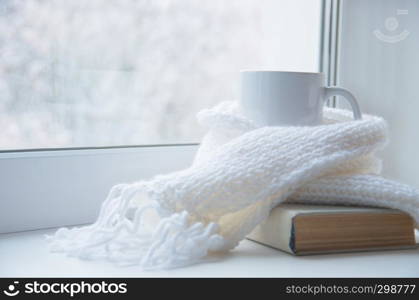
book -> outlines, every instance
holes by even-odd
[[[247,238],[253,241],[296,255],[302,255],[341,252],[393,249],[416,248],[414,220],[407,214],[397,210],[380,208],[362,207],[334,206],[312,205],[282,204],[272,210],[270,216],[250,233]]]

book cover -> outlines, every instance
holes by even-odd
[[[409,215],[397,210],[381,208],[338,206],[308,205],[295,204],[283,204],[273,209],[269,217],[252,231],[247,238],[256,242],[297,255],[376,250],[412,248],[416,247],[414,221]]]

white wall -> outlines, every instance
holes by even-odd
[[[413,0],[349,0],[343,2],[342,28],[339,67],[339,83],[348,88],[356,94],[364,112],[381,115],[386,118],[390,126],[390,143],[383,154],[384,160],[384,174],[388,176],[413,185],[419,188],[419,91],[418,87],[419,73],[419,1]]]

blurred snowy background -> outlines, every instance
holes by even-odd
[[[0,149],[46,148],[180,143],[198,141],[203,132],[194,119],[196,112],[221,101],[235,99],[238,95],[238,73],[240,69],[253,68],[310,71],[318,71],[320,24],[320,0],[63,0],[0,0]]]

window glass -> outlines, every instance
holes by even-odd
[[[101,0],[0,0],[0,150],[14,149],[104,146],[197,142],[203,133],[196,123],[195,115],[200,109],[222,101],[236,99],[238,73],[240,69],[254,68],[299,71],[318,71],[321,7],[321,0],[215,0],[207,1],[185,0],[121,0],[117,1]]]

